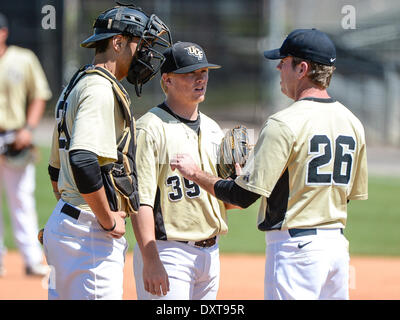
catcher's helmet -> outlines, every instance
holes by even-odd
[[[90,37],[82,42],[81,46],[87,48],[95,48],[98,41],[113,37],[118,34],[127,35],[140,38],[137,46],[136,53],[132,62],[128,75],[127,80],[131,83],[135,85],[137,95],[140,96],[142,85],[151,79],[158,71],[166,59],[157,47],[167,47],[171,46],[172,41],[170,32],[168,27],[154,14],[149,17],[141,8],[130,5],[124,5],[117,2],[118,6],[107,10],[99,15],[94,24],[94,34]]]
[[[115,35],[121,34],[141,37],[147,25],[149,19],[147,15],[138,8],[135,8],[123,6],[119,6],[107,10],[99,15],[99,16],[95,21],[93,25],[94,30],[94,34],[81,43],[81,47],[92,48],[96,47],[96,42],[102,40],[109,38]]]

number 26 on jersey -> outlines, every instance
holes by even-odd
[[[355,139],[351,136],[339,135],[333,143],[329,137],[325,135],[314,135],[309,141],[308,154],[314,156],[307,162],[306,185],[331,185],[332,183],[338,185],[348,185],[351,177],[353,162],[356,146]],[[321,170],[325,167],[330,166],[333,160],[333,169],[331,172]],[[332,147],[334,147],[334,154]]]

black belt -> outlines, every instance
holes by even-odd
[[[294,229],[289,229],[288,231],[291,237],[297,237],[309,235],[316,235],[317,233],[317,228],[312,228],[304,229],[292,228]],[[342,235],[343,233],[343,229],[341,227],[340,231]]]
[[[61,212],[77,220],[78,220],[79,216],[81,212],[81,210],[76,208],[72,206],[67,203],[65,203],[61,209]]]
[[[5,130],[0,128],[0,134],[14,133],[13,132],[15,133],[17,130],[18,129]]]
[[[205,248],[206,247],[210,247],[215,245],[217,241],[217,237],[215,236],[212,238],[211,238],[204,240],[198,241],[193,244],[196,246]],[[179,242],[188,244],[191,241],[177,241]]]

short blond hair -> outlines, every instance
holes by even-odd
[[[292,66],[293,68],[299,64],[303,61],[307,62],[310,66],[311,67],[309,72],[307,75],[310,80],[315,84],[321,88],[324,89],[328,88],[334,71],[336,69],[335,66],[330,66],[321,64],[311,61],[296,57],[293,57],[292,62]]]

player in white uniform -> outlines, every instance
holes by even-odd
[[[44,276],[48,271],[48,267],[42,264],[43,253],[37,238],[38,227],[35,198],[35,166],[34,162],[35,152],[33,145],[33,131],[38,125],[45,109],[46,103],[52,96],[44,73],[39,61],[33,52],[27,49],[7,44],[8,31],[6,17],[0,13],[0,200],[3,188],[6,192],[15,241],[22,255],[25,266],[26,275]],[[4,232],[0,201],[0,276],[4,274],[3,257],[5,250],[3,239]]]
[[[209,63],[203,50],[199,45],[188,42],[178,42],[164,52],[167,59],[161,69],[162,76],[161,84],[166,96],[165,102],[147,112],[137,123],[137,137],[138,149],[136,157],[140,196],[140,204],[139,214],[131,218],[137,242],[134,252],[134,269],[138,299],[216,299],[219,283],[219,258],[218,237],[228,231],[224,203],[209,195],[196,184],[170,169],[169,161],[176,152],[189,152],[202,169],[211,174],[216,174],[217,150],[223,136],[223,132],[217,123],[199,111],[199,105],[205,98],[209,69],[220,67]]]
[[[59,201],[45,227],[43,240],[48,264],[52,267],[48,293],[50,299],[122,299],[123,291],[123,271],[127,243],[124,237],[126,216],[137,212],[139,201],[137,189],[136,170],[134,159],[136,146],[135,142],[134,119],[131,114],[129,95],[118,81],[126,77],[129,82],[135,84],[137,89],[155,73],[157,69],[150,70],[141,60],[144,55],[148,66],[152,66],[152,59],[147,59],[150,55],[151,45],[155,45],[163,34],[169,35],[169,31],[155,15],[149,16],[139,9],[131,6],[118,6],[105,11],[96,19],[94,35],[83,42],[81,46],[96,49],[93,65],[85,66],[77,72],[61,95],[56,110],[57,124],[54,131],[49,168],[50,177],[56,196]],[[151,50],[151,57],[157,55],[159,51]],[[146,74],[149,78],[141,78],[139,74]]]
[[[347,216],[347,204],[349,200],[363,200],[368,198],[366,148],[364,130],[360,121],[343,105],[330,97],[327,92],[336,59],[335,46],[325,33],[315,29],[298,29],[289,34],[280,49],[265,52],[265,58],[281,60],[277,67],[281,74],[281,91],[295,101],[291,106],[269,117],[262,129],[253,153],[243,170],[243,174],[234,181],[227,181],[210,176],[199,170],[188,155],[177,155],[172,161],[172,168],[178,168],[185,177],[192,180],[222,200],[246,207],[262,196],[257,227],[266,234],[265,299],[348,299],[349,262],[348,243],[343,234]]]

